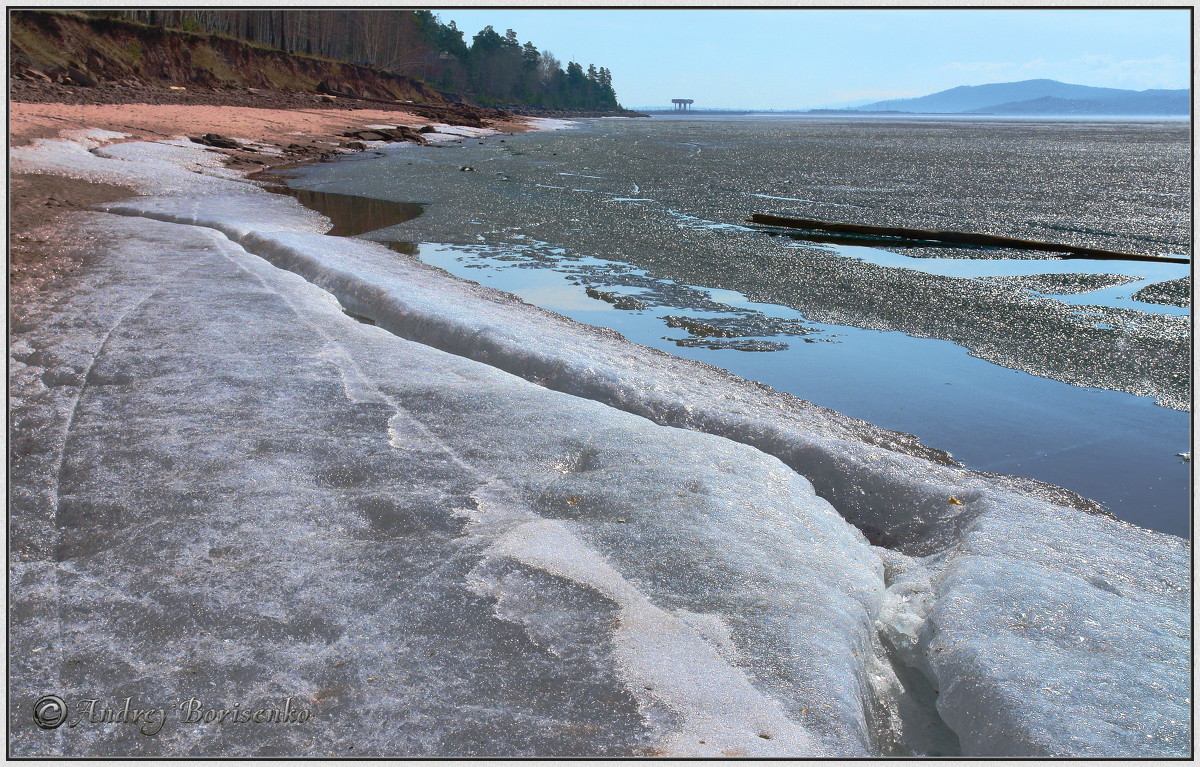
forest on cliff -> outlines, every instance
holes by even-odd
[[[445,24],[429,10],[334,10],[328,9],[212,10],[193,8],[178,10],[91,11],[91,15],[129,20],[170,29],[219,35],[282,50],[395,72],[422,80],[436,88],[481,104],[497,106],[530,106],[552,109],[605,111],[620,109],[608,68],[569,62],[564,66],[551,52],[539,50],[532,42],[521,43],[514,29],[500,34],[489,25],[473,36],[469,45],[453,21]]]

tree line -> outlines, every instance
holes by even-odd
[[[429,10],[209,10],[194,8],[176,10],[92,11],[96,15],[118,17],[156,26],[224,36],[285,51],[388,70],[423,80],[436,88],[485,105],[525,105],[554,109],[606,111],[620,109],[609,69],[588,64],[586,69],[574,61],[564,66],[550,51],[541,51],[531,42],[521,43],[511,28],[502,35],[489,25],[473,36],[469,46],[453,21],[445,24]]]

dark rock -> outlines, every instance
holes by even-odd
[[[597,290],[591,287],[586,287],[585,292],[589,297],[612,304],[616,309],[633,310],[642,310],[647,309],[649,305],[631,296],[619,294],[614,292]]]
[[[85,87],[95,87],[99,84],[97,80],[81,70],[74,68],[70,68],[67,73],[68,83]]]
[[[425,144],[426,140],[421,133],[407,126],[399,126],[390,132],[394,140],[400,141],[404,141],[421,144]]]
[[[316,89],[318,93],[341,97],[357,98],[361,97],[348,85],[337,81],[321,80]]]
[[[215,133],[209,133],[199,137],[188,137],[192,141],[207,146],[219,148],[232,149],[243,149],[242,145],[236,141]]]
[[[367,141],[405,141],[422,144],[426,143],[424,137],[412,129],[406,126],[397,126],[399,127],[387,129],[351,130],[343,132],[341,136]]]

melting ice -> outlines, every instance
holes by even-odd
[[[262,755],[360,753],[364,755],[932,755],[1177,756],[1189,753],[1190,546],[1184,541],[1087,512],[1078,497],[1038,483],[968,472],[910,437],[853,420],[698,363],[653,351],[446,274],[377,244],[323,235],[320,217],[223,171],[185,142],[127,143],[87,152],[79,142],[47,141],[11,152],[14,171],[66,173],[138,186],[144,195],[77,218],[100,252],[86,283],[17,331],[11,351],[14,432],[61,434],[14,463],[12,529],[10,659],[14,700],[57,690],[65,696],[302,696],[321,712],[310,729],[277,730],[252,740],[234,732],[181,730],[173,738],[130,740],[115,728],[54,740],[10,711],[10,749],[20,754]]]

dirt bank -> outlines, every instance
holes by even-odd
[[[149,85],[236,90],[243,93],[249,87],[268,92],[316,94],[323,86],[356,95],[392,100],[445,104],[449,99],[421,81],[395,73],[259,46],[220,36],[165,29],[117,19],[91,17],[69,12],[16,11],[10,14],[10,70],[18,84],[68,83],[84,89],[103,85],[142,86]]]

